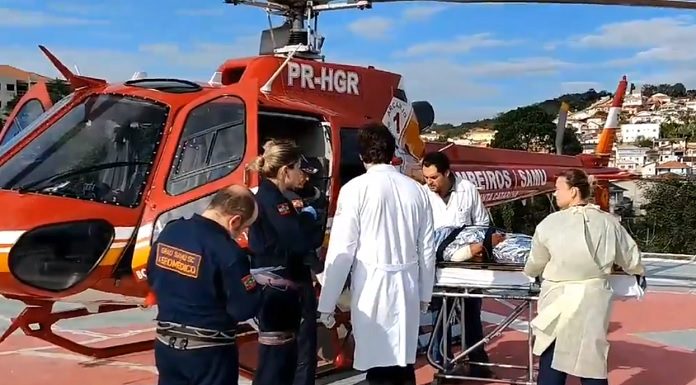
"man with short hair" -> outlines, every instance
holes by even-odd
[[[456,175],[451,171],[449,158],[443,152],[432,152],[425,155],[422,160],[422,172],[428,190],[433,213],[434,229],[446,226],[453,226],[460,227],[466,225],[489,226],[489,216],[475,185],[468,180]],[[464,298],[464,325],[461,324],[464,336],[465,344],[468,348],[483,339],[483,328],[481,320],[481,314],[482,298]],[[489,359],[482,344],[481,347],[468,354],[471,361],[488,363]],[[470,374],[477,377],[490,377],[493,373],[485,366],[471,365]],[[438,331],[433,338],[437,349],[436,357],[441,358],[439,347],[442,336]],[[438,310],[443,300],[439,299],[433,303],[433,310]],[[453,301],[448,300],[448,309],[452,309]]]
[[[319,301],[320,321],[330,328],[334,325],[333,313],[349,273],[351,277],[351,318],[355,344],[354,369],[366,371],[368,384],[416,385],[414,364],[416,357],[419,323],[419,310],[427,309],[432,295],[435,263],[434,232],[427,194],[417,182],[400,172],[390,164],[395,152],[395,139],[383,124],[371,124],[362,128],[358,137],[360,157],[367,171],[346,183],[340,190],[325,262],[324,281]]]
[[[151,248],[147,271],[149,286],[157,299],[158,307],[155,349],[155,359],[161,385],[179,384],[220,385],[237,384],[239,375],[239,357],[235,339],[237,324],[254,317],[257,313],[260,305],[261,293],[251,272],[249,258],[234,239],[257,219],[258,208],[253,195],[246,187],[237,185],[226,188],[216,193],[203,214],[195,214],[189,219],[182,218],[169,222],[164,228]]]

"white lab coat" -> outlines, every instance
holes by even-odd
[[[435,251],[432,216],[426,194],[419,184],[390,165],[373,165],[364,174],[353,179],[344,185],[339,193],[337,210],[334,216],[326,258],[322,289],[318,306],[319,312],[332,314],[350,271],[351,273],[351,319],[355,341],[354,368],[360,370],[384,366],[402,366],[415,363],[419,332],[420,302],[430,302],[434,283]]]
[[[532,322],[535,337],[534,354],[540,355],[556,340],[552,368],[578,377],[593,378],[607,378],[607,358],[609,347],[607,336],[611,308],[612,292],[608,279],[614,262],[630,274],[644,274],[640,252],[635,242],[616,219],[595,205],[573,207],[549,215],[537,226],[533,239],[530,255],[524,269],[527,276],[536,277],[541,275],[543,279],[538,306],[538,315]]]
[[[461,226],[466,225],[489,226],[489,217],[488,212],[483,203],[480,195],[475,185],[468,180],[455,175],[454,189],[446,205],[442,198],[436,193],[429,190],[428,186],[422,186],[427,191],[433,212],[434,226],[435,229],[445,226]]]

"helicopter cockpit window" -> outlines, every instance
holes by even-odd
[[[32,132],[50,117],[59,111],[73,99],[75,94],[71,93],[60,100],[51,107],[25,126],[23,126],[15,119],[0,143],[0,155],[4,154],[9,149],[27,135]],[[23,106],[23,110],[29,107],[29,104],[37,101],[33,100]],[[24,122],[28,122],[27,115],[24,115]],[[30,108],[34,109],[37,107],[31,107]],[[40,110],[43,110],[42,105]]]
[[[166,189],[169,194],[176,195],[184,193],[204,184],[221,178],[229,174],[238,167],[243,158],[246,145],[245,105],[241,99],[233,96],[225,96],[213,100],[197,107],[190,112],[187,118],[179,144],[172,169],[168,179]]]
[[[131,207],[137,206],[140,202],[168,116],[168,107],[157,103],[137,98],[105,94],[90,96],[73,108],[0,167],[0,188],[69,197]]]
[[[25,103],[21,108],[13,120],[0,144],[1,145],[3,144],[26,128],[42,114],[44,113],[44,107],[38,99],[32,99]]]

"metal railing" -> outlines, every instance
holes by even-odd
[[[675,260],[686,261],[692,263],[696,262],[696,255],[688,254],[684,254],[662,253],[646,252],[642,252],[643,259],[644,258],[652,259],[650,258],[659,259]]]

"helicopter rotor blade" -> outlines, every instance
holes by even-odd
[[[411,2],[437,2],[448,3],[471,4],[498,3],[523,3],[554,4],[568,4],[591,5],[603,5],[626,6],[649,7],[684,9],[696,9],[696,0],[371,0],[372,3]]]

